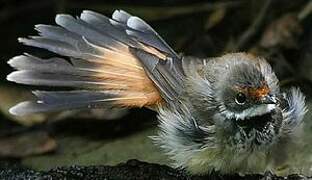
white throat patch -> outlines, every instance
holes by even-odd
[[[277,107],[276,106],[275,104],[262,104],[255,107],[249,108],[239,113],[235,113],[227,110],[223,111],[223,114],[227,117],[225,118],[231,119],[235,118],[237,120],[243,120],[247,119],[251,117],[260,116],[270,112]]]

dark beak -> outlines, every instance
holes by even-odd
[[[267,96],[263,96],[260,101],[262,104],[277,104],[278,102],[278,100],[276,96],[272,95],[265,95]]]

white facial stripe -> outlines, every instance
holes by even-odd
[[[231,111],[226,111],[224,112],[225,116],[229,119],[235,118],[237,120],[244,120],[244,119],[256,116],[260,116],[270,112],[277,106],[274,104],[262,104],[255,107],[246,109],[243,111],[239,113],[229,112]]]

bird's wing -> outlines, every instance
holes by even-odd
[[[51,25],[36,25],[35,28],[40,35],[27,38],[18,38],[23,44],[49,50],[63,57],[59,58],[43,59],[26,54],[12,58],[8,63],[17,70],[6,76],[8,80],[23,84],[41,86],[62,87],[72,88],[70,90],[54,91],[34,91],[38,101],[20,103],[11,109],[11,113],[21,115],[30,113],[79,108],[100,107],[110,105],[133,107],[152,106],[163,102],[170,103],[177,99],[183,87],[182,81],[184,76],[180,58],[152,28],[140,18],[131,15],[121,10],[116,10],[113,14],[111,19],[92,11],[85,11],[77,18],[63,14],[57,15],[55,19],[57,26]]]

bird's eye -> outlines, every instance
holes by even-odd
[[[239,93],[236,95],[235,102],[240,105],[241,105],[245,104],[246,100],[246,97],[244,93]]]

